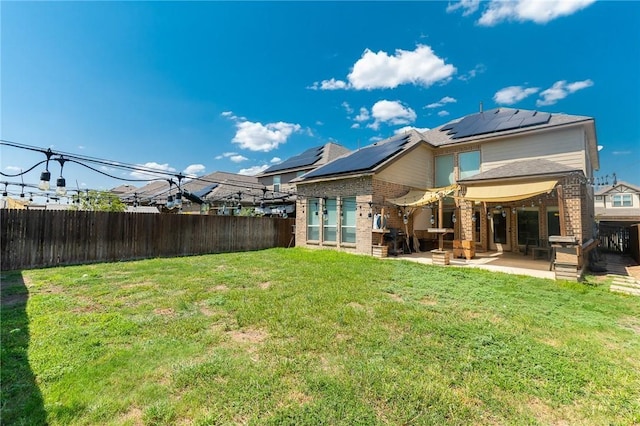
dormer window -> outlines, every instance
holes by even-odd
[[[280,191],[281,179],[281,175],[274,175],[273,178],[273,190],[274,192],[278,192]]]

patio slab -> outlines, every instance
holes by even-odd
[[[451,257],[450,266],[479,268],[493,271],[520,275],[524,275],[555,280],[555,271],[549,271],[549,260],[533,260],[530,255],[526,255],[508,252],[476,252],[476,256],[472,259],[458,259]],[[386,259],[395,259],[413,261],[426,264],[433,264],[431,256],[431,252],[420,252],[389,257]]]

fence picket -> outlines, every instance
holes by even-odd
[[[246,217],[233,216],[157,214],[69,211],[11,210],[2,209],[0,213],[1,270],[11,270],[77,264],[129,260],[146,258],[257,250],[275,247],[288,247],[294,219]]]

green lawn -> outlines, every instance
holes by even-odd
[[[438,267],[325,251],[311,251],[297,248],[24,271],[2,274],[2,424],[99,425],[328,424],[640,424],[640,299],[608,292],[606,285],[568,283],[450,267]]]

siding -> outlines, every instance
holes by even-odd
[[[384,181],[422,189],[433,187],[433,153],[428,147],[421,145],[394,162],[376,175],[377,179]]]
[[[573,168],[583,170],[588,177],[585,149],[584,131],[580,128],[558,130],[486,143],[482,145],[482,171],[485,172],[512,162],[530,159],[546,159]]]

